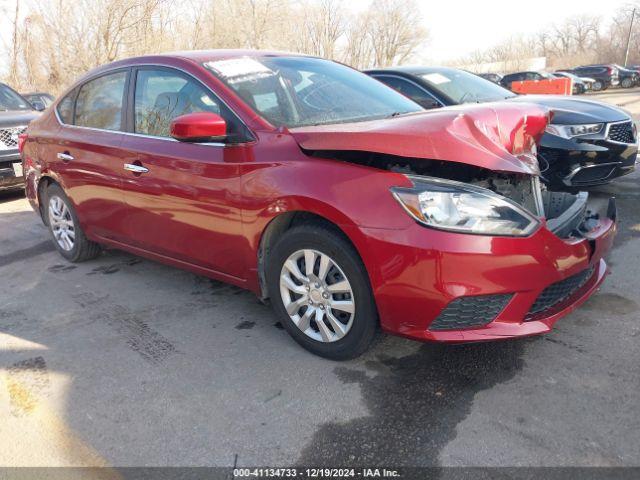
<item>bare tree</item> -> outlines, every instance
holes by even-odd
[[[304,17],[303,22],[309,41],[311,49],[306,52],[311,54],[328,58],[335,58],[336,55],[337,43],[343,36],[345,32],[345,12],[338,0],[320,0],[316,3],[306,3],[304,10]]]
[[[374,0],[370,6],[367,15],[369,36],[376,66],[386,66],[400,64],[406,62],[426,40],[427,34],[423,26],[417,2],[413,0]]]
[[[5,51],[5,62],[11,83],[22,88],[35,88],[58,93],[74,79],[96,66],[129,56],[181,49],[240,48],[291,50],[344,61],[361,68],[376,64],[387,65],[405,62],[414,55],[426,38],[415,0],[375,0],[363,11],[353,12],[338,0],[187,0],[178,10],[165,0],[17,0],[16,9],[10,13],[15,29],[10,48]]]

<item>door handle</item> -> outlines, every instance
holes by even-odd
[[[69,161],[74,160],[74,157],[68,153],[66,152],[62,153],[61,151],[61,153],[57,153],[57,158],[60,160],[65,161]]]
[[[146,173],[150,170],[149,169],[140,165],[134,164],[129,164],[125,163],[124,166],[124,170],[136,173]]]

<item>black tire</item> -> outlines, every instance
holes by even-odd
[[[101,251],[100,245],[87,239],[80,226],[79,220],[70,200],[58,184],[52,183],[47,188],[43,206],[44,216],[55,247],[62,256],[69,261],[75,263],[92,259],[99,255]],[[70,214],[72,220],[75,237],[72,248],[68,250],[63,248],[55,237],[49,216],[50,200],[54,196],[60,198],[64,203]]]
[[[604,85],[602,81],[597,80],[593,83],[592,87],[593,91],[600,91],[604,89]]]
[[[622,80],[621,85],[622,88],[631,88],[633,85],[633,80],[629,78],[626,78]]]
[[[294,227],[283,234],[269,253],[267,260],[266,279],[271,303],[282,324],[297,343],[316,355],[335,360],[345,360],[355,358],[367,350],[378,332],[378,316],[366,270],[359,256],[351,244],[338,233],[329,228],[313,224],[305,224]],[[312,249],[327,255],[337,263],[344,273],[352,287],[355,310],[352,326],[343,338],[332,342],[324,342],[313,339],[298,328],[286,311],[280,291],[280,276],[285,261],[295,252],[303,249]]]

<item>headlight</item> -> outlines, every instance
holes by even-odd
[[[487,189],[458,182],[437,179],[408,176],[414,184],[412,188],[395,187],[391,189],[394,196],[411,216],[419,222],[427,226],[439,229],[463,233],[503,236],[527,236],[537,228],[539,221],[535,216],[514,202]]]
[[[565,138],[571,138],[579,136],[597,134],[601,132],[604,127],[604,123],[599,123],[595,124],[565,125],[549,124],[546,128],[545,132]]]

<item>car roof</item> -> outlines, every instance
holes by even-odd
[[[303,54],[281,51],[242,49],[216,49],[214,50],[204,50],[182,51],[171,52],[163,54],[163,56],[189,59],[199,63],[203,62],[227,59],[241,57],[260,57],[301,56],[308,56]]]
[[[200,64],[205,62],[222,60],[245,57],[315,57],[304,54],[278,51],[243,49],[216,49],[214,50],[201,50],[169,52],[156,54],[152,54],[126,58],[109,63],[101,65],[89,71],[84,75],[76,80],[75,85],[83,82],[87,79],[106,72],[120,68],[126,68],[141,65],[160,63],[165,63],[170,65],[176,62],[185,61]]]
[[[461,70],[456,68],[444,67],[411,66],[396,66],[394,67],[380,68],[374,69],[370,69],[363,71],[366,73],[396,73],[410,75],[419,75],[433,73],[455,72]]]
[[[308,56],[303,54],[280,51],[259,50],[245,49],[215,49],[213,50],[203,50],[181,51],[170,52],[131,57],[121,60],[112,64],[134,64],[146,61],[150,59],[158,60],[179,59],[186,59],[198,63],[244,57],[257,57]]]

